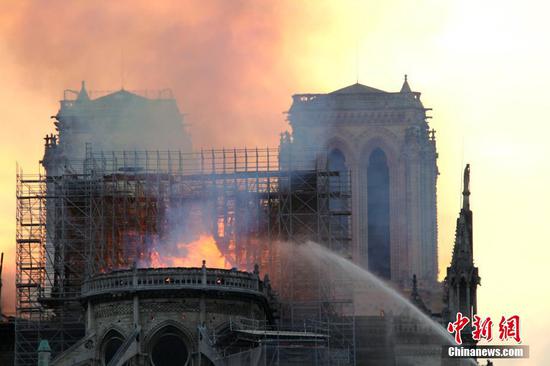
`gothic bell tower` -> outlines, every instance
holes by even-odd
[[[288,118],[293,133],[288,139],[295,149],[312,147],[324,152],[332,169],[351,171],[352,211],[352,257],[355,262],[379,276],[405,287],[410,287],[410,278],[416,273],[420,288],[431,287],[437,280],[437,233],[436,184],[438,173],[435,131],[429,129],[427,111],[420,99],[420,93],[412,91],[406,77],[399,92],[388,92],[357,83],[327,94],[302,94],[294,95]]]

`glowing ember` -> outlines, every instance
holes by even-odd
[[[167,267],[202,267],[202,260],[206,260],[207,267],[214,268],[223,268],[230,269],[232,266],[219,249],[213,237],[211,236],[201,235],[198,240],[187,243],[178,243],[176,247],[186,254],[181,256],[175,255],[163,255],[155,249],[151,252],[150,260],[151,260],[150,266],[158,268]]]

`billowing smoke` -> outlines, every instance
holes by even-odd
[[[289,107],[291,94],[303,88],[304,76],[314,71],[305,69],[300,56],[310,45],[311,40],[304,30],[309,29],[312,34],[330,24],[331,14],[327,7],[289,1],[277,1],[254,3],[247,1],[189,1],[168,3],[137,1],[107,2],[99,5],[89,2],[70,3],[54,0],[47,3],[24,1],[5,4],[0,14],[1,50],[5,50],[11,69],[4,71],[12,75],[18,87],[42,101],[49,100],[52,108],[41,108],[42,112],[25,115],[34,125],[25,127],[37,131],[36,126],[53,126],[48,117],[57,111],[56,103],[64,89],[79,89],[81,80],[86,80],[91,98],[95,98],[94,90],[135,90],[171,88],[192,137],[194,147],[276,146],[279,132],[286,128],[285,116],[281,113]],[[137,148],[134,138],[112,133],[108,126],[94,126],[96,136],[105,136],[103,141],[84,136],[80,142],[92,142],[95,152],[115,143],[129,149]],[[12,276],[4,282],[4,294],[14,294]],[[20,101],[20,109],[38,108],[34,102]],[[13,246],[13,235],[7,235],[2,245]],[[142,142],[149,148],[156,137],[147,136]],[[311,14],[320,12],[327,21],[320,21]],[[43,145],[39,137],[27,144]],[[14,274],[14,267],[10,265],[3,273]],[[129,133],[140,133],[131,125]],[[37,154],[31,161],[39,160],[43,156]]]
[[[75,97],[66,97],[61,103],[61,107],[56,117],[59,134],[59,146],[62,151],[56,151],[57,155],[61,154],[67,160],[82,160],[85,155],[85,150],[100,153],[100,152],[125,151],[117,165],[123,168],[144,168],[147,163],[137,158],[135,151],[162,151],[173,150],[178,157],[178,152],[189,153],[192,145],[182,120],[182,116],[175,101],[169,91],[160,92],[149,98],[123,90],[94,99],[89,99],[89,94],[83,82],[80,92],[72,91],[64,95],[76,93]],[[115,159],[107,153],[98,155],[100,160]],[[46,166],[51,164],[47,161]]]
[[[91,2],[68,3],[61,1],[52,1],[47,3],[19,2],[0,16],[6,34],[5,38],[11,52],[24,71],[23,83],[39,92],[48,94],[57,99],[64,88],[76,89],[82,79],[87,80],[90,90],[117,90],[123,85],[127,90],[172,88],[190,126],[196,146],[244,146],[274,144],[284,124],[283,111],[288,107],[294,68],[280,60],[286,51],[284,42],[290,29],[282,28],[283,23],[288,22],[287,10],[299,15],[306,8],[279,2],[251,3],[247,1],[190,1],[166,3],[143,1],[106,2],[100,7]]]

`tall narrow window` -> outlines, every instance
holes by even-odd
[[[377,148],[371,154],[369,158],[367,171],[368,233],[368,267],[371,272],[383,278],[390,279],[391,275],[390,262],[390,233],[389,226],[390,222],[389,207],[389,171],[386,156],[382,150]]]
[[[124,337],[118,332],[114,330],[110,330],[106,335],[103,342],[102,349],[104,364],[105,366],[110,362],[124,342]]]
[[[333,239],[330,244],[332,250],[336,251],[345,256],[351,257],[351,225],[349,215],[344,215],[340,214],[350,209],[349,208],[348,199],[346,193],[350,191],[349,183],[349,171],[344,154],[338,149],[332,149],[328,155],[327,167],[331,175],[329,179],[330,185],[330,191],[331,195],[329,199],[329,208],[332,213],[330,221],[330,229]]]
[[[345,156],[343,154],[339,149],[333,149],[328,156],[328,170],[333,173],[338,174],[330,177],[330,187],[332,192],[339,192],[344,189],[349,184],[348,179],[348,168],[346,164]]]

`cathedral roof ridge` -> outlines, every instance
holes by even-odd
[[[379,93],[386,93],[388,92],[375,88],[356,82],[354,84],[341,88],[329,93],[330,94],[332,95],[337,94],[356,94]]]
[[[103,101],[113,99],[123,98],[127,99],[148,100],[150,100],[149,99],[136,93],[123,89],[121,89],[105,95],[104,95],[93,100],[94,101]]]

